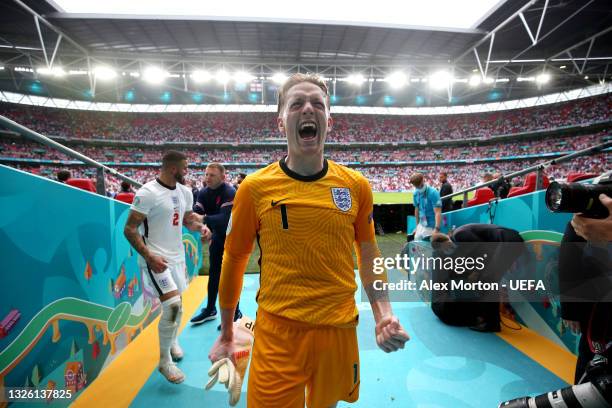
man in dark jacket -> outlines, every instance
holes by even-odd
[[[206,169],[205,175],[206,187],[199,192],[197,201],[194,206],[193,211],[204,216],[203,223],[208,226],[212,233],[209,249],[210,259],[207,306],[197,315],[190,320],[195,325],[216,319],[217,313],[216,304],[227,228],[229,223],[235,194],[235,189],[229,184],[225,182],[225,167],[218,163],[209,163]],[[237,306],[234,320],[239,319],[243,315]]]
[[[610,243],[599,242],[594,244],[587,241],[582,237],[578,235],[572,224],[568,223],[560,246],[558,267],[559,271],[559,286],[561,294],[561,315],[564,326],[570,329],[576,335],[582,334],[578,348],[578,357],[575,372],[575,385],[585,381],[584,376],[589,363],[595,355],[595,347],[593,340],[609,346],[597,353],[612,358],[609,347],[612,337],[612,304],[600,301],[609,296],[612,291],[611,258],[612,249]],[[611,373],[612,364],[608,363],[607,374]]]
[[[448,195],[453,193],[453,189],[451,185],[448,181],[447,174],[446,172],[441,172],[439,175],[439,180],[441,184],[439,192],[441,197]],[[452,211],[452,198],[442,199],[442,212]]]

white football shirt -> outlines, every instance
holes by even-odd
[[[151,252],[164,258],[170,262],[184,261],[185,256],[182,237],[183,218],[186,212],[192,211],[193,197],[191,190],[178,182],[173,190],[156,179],[143,185],[136,194],[131,209],[145,215],[146,219],[139,227],[139,231],[144,238],[145,243]],[[144,260],[139,256],[139,262],[144,266]]]

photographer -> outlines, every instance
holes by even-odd
[[[568,328],[575,334],[581,334],[578,350],[578,358],[576,366],[574,381],[576,385],[593,379],[588,378],[587,367],[596,355],[593,341],[595,333],[602,333],[599,337],[604,336],[600,340],[605,344],[612,341],[612,323],[609,312],[612,307],[611,303],[604,303],[597,301],[608,296],[611,290],[609,277],[610,271],[610,253],[609,249],[593,243],[610,242],[610,226],[607,231],[600,226],[609,224],[611,216],[604,219],[591,219],[575,214],[572,221],[568,223],[561,243],[559,258],[559,279],[561,294],[561,315],[564,326]],[[607,198],[601,202],[610,209],[612,199]],[[601,354],[608,358],[611,357],[609,349],[604,349]],[[609,365],[605,372],[611,373]]]
[[[552,182],[546,192],[546,205],[551,211],[561,213],[574,213],[572,220],[568,223],[560,246],[558,265],[561,306],[561,316],[564,326],[569,328],[575,335],[581,334],[574,380],[575,385],[533,397],[522,397],[501,403],[498,407],[513,408],[524,408],[536,406],[558,406],[596,408],[612,406],[612,367],[610,363],[612,340],[612,299],[612,199],[612,172],[607,172],[589,184],[573,183],[565,184]]]
[[[604,219],[593,219],[577,215],[573,216],[571,223],[576,233],[577,234],[588,241],[603,242],[608,242],[612,241],[612,199],[604,194],[600,194],[599,197],[600,202],[608,209],[609,213],[608,217]]]
[[[546,191],[546,206],[554,212],[574,212],[572,220],[568,223],[561,243],[559,255],[559,283],[561,298],[561,315],[564,325],[577,335],[582,334],[579,345],[578,358],[575,375],[575,383],[589,382],[587,367],[596,354],[603,354],[606,358],[610,354],[608,349],[596,350],[594,338],[603,329],[602,341],[605,345],[612,340],[612,333],[605,332],[612,324],[609,317],[612,306],[608,303],[612,287],[610,273],[612,269],[610,260],[611,256],[612,228],[612,200],[610,192],[612,187],[612,172],[607,172],[594,180],[592,184],[571,183],[567,184],[552,183]]]
[[[438,282],[449,282],[453,280],[462,280],[470,282],[498,282],[514,263],[525,251],[524,241],[518,232],[512,229],[490,224],[468,224],[458,228],[447,235],[434,232],[431,239],[434,256],[457,258],[462,257],[475,259],[481,257],[487,260],[484,269],[480,271],[473,271],[464,275],[456,271],[433,270],[433,281]],[[468,326],[473,330],[484,332],[497,332],[501,331],[499,311],[499,292],[462,291],[462,293],[438,292],[432,292],[432,309],[441,321],[450,325]]]

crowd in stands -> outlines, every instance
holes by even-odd
[[[467,146],[454,146],[442,148],[418,147],[389,149],[391,148],[369,149],[355,147],[349,150],[330,147],[326,149],[327,156],[338,162],[404,162],[444,160],[459,160],[489,158],[495,159],[512,156],[539,155],[546,153],[570,152],[587,148],[593,146],[611,138],[606,131],[590,135],[554,137],[540,139]],[[207,149],[199,148],[184,149],[191,163],[205,163],[213,161],[227,163],[254,163],[262,165],[278,160],[286,154],[286,149],[279,147],[271,147],[267,149],[250,149],[246,150],[230,149]],[[101,146],[97,147],[76,144],[69,147],[97,161],[104,162],[152,163],[160,160],[161,152],[160,148],[120,147]],[[53,160],[72,160],[70,157],[54,149],[33,142],[5,139],[0,141],[0,157],[5,157]]]
[[[430,184],[437,187],[437,173],[445,171],[456,191],[479,183],[484,173],[512,173],[537,162],[533,160],[497,160],[509,156],[538,155],[551,152],[569,152],[583,149],[611,139],[608,130],[590,134],[545,136],[511,141],[485,141],[491,136],[519,133],[531,130],[582,125],[599,121],[612,121],[612,93],[578,100],[533,108],[464,115],[400,116],[368,115],[333,115],[334,126],[327,140],[344,144],[327,146],[326,155],[337,162],[404,162],[488,159],[488,163],[474,163],[467,165],[398,165],[358,166],[371,183],[375,192],[410,191],[409,176],[416,171],[425,173]],[[121,163],[144,163],[159,162],[162,150],[158,144],[168,142],[231,142],[233,148],[182,148],[193,165],[189,184],[200,188],[204,164],[214,161],[229,163],[254,163],[261,167],[286,155],[285,148],[270,146],[248,148],[239,144],[250,142],[280,141],[274,113],[116,113],[47,108],[0,103],[0,113],[45,135],[65,137],[71,140],[69,147],[98,161]],[[0,157],[65,161],[73,159],[54,149],[35,143],[0,135]],[[548,177],[562,179],[570,172],[611,168],[611,156],[609,152],[585,157],[546,169]],[[388,142],[473,138],[481,138],[480,142],[465,146],[369,148],[351,146],[350,142]],[[140,182],[151,180],[159,169],[152,167],[117,168],[122,172]],[[152,146],[95,146],[79,143],[79,139],[99,139],[135,142],[152,142]],[[13,161],[10,165],[55,179],[59,167],[24,163],[15,166]],[[74,177],[95,178],[95,171],[82,166],[70,166]],[[106,184],[110,195],[119,191],[121,181],[107,174]],[[253,167],[240,169],[230,166],[230,175],[254,171]]]
[[[185,141],[242,143],[267,141],[280,138],[275,113],[116,113],[47,108],[1,103],[0,114],[45,135],[79,139],[94,139],[144,141],[153,143]],[[333,115],[334,124],[327,140],[334,142],[416,141],[479,138],[573,125],[580,125],[612,119],[612,93],[604,95],[537,107],[476,114],[412,116],[359,115],[342,114]]]
[[[410,175],[418,171],[425,175],[427,183],[438,189],[440,187],[438,177],[439,173],[445,171],[448,175],[448,179],[454,190],[458,191],[480,184],[485,173],[506,175],[537,164],[542,160],[520,160],[516,161],[447,166],[441,165],[399,166],[377,166],[358,168],[370,182],[374,191],[383,192],[411,191],[412,187],[409,182]],[[600,173],[604,170],[612,167],[611,154],[601,153],[596,155],[580,157],[571,161],[548,167],[545,172],[551,180],[565,180],[567,174],[574,172],[595,172]],[[523,177],[516,177],[511,180],[512,185],[518,186],[523,184]]]
[[[500,173],[506,175],[536,164],[541,160],[519,160],[513,161],[449,166],[439,165],[401,166],[380,166],[356,167],[370,182],[374,191],[383,192],[412,191],[409,181],[410,175],[417,171],[425,174],[428,183],[434,187],[439,188],[438,174],[443,171],[447,173],[449,181],[456,191],[474,186],[482,182],[482,177],[487,173],[493,174]],[[551,180],[564,180],[569,172],[593,172],[600,173],[612,167],[611,154],[600,153],[595,155],[579,157],[571,161],[548,167],[545,171]],[[160,170],[154,167],[140,168],[118,167],[118,171],[141,183],[153,180]],[[65,168],[56,166],[39,166],[20,164],[10,166],[56,180],[57,172]],[[190,187],[202,188],[204,168],[191,168],[185,183]],[[95,179],[96,174],[95,170],[84,166],[71,166],[70,170],[73,178],[88,178]],[[110,197],[120,191],[120,180],[107,173],[105,182]],[[234,181],[239,173],[244,173],[248,174],[254,172],[256,168],[228,168],[228,180]],[[523,178],[517,177],[511,180],[512,185],[522,185]]]

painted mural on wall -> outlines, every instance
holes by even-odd
[[[142,283],[143,277],[137,265],[137,255],[122,234],[129,211],[129,205],[0,165],[0,177],[3,187],[0,193],[0,256],[3,260],[2,281],[0,289],[0,392],[10,387],[30,387],[38,389],[71,389],[73,400],[159,313],[159,300]],[[201,248],[199,238],[184,230],[183,239],[189,276],[194,277],[201,265]],[[47,400],[50,405],[67,406],[71,400]]]

